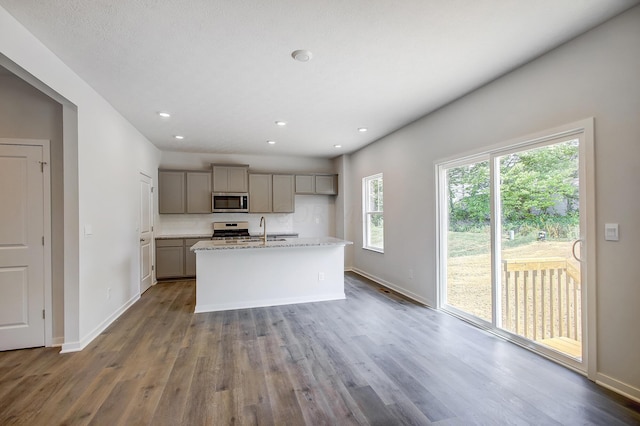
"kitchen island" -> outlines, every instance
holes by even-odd
[[[190,249],[196,253],[196,313],[205,312],[270,306],[344,299],[344,247],[352,242],[330,237],[322,238],[302,238],[280,239],[273,241],[247,241],[241,242],[220,240],[200,241]]]

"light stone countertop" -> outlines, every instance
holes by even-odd
[[[209,234],[182,234],[162,235],[158,235],[154,238],[158,240],[175,239],[211,239],[212,235],[211,233]],[[267,232],[268,237],[294,238],[298,236],[298,233],[292,232]],[[253,238],[258,238],[263,235],[254,233],[250,235]]]
[[[172,239],[209,239],[211,238],[211,234],[177,234],[175,235],[157,235],[156,234],[155,239],[159,240]]]
[[[243,249],[256,249],[304,247],[323,246],[344,246],[353,244],[352,242],[332,237],[322,237],[318,238],[298,238],[280,239],[266,242],[260,241],[241,242],[225,240],[217,240],[201,241],[191,247],[191,251],[218,250]]]

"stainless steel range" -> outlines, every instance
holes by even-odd
[[[251,236],[249,232],[249,223],[245,221],[239,222],[213,222],[213,231],[212,240],[223,240],[240,241],[251,240]]]

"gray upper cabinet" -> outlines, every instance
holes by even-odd
[[[249,174],[249,211],[252,213],[290,213],[294,212],[294,175],[253,174]]]
[[[272,212],[272,174],[249,174],[249,213],[267,213]]]
[[[295,211],[294,182],[294,175],[279,175],[273,174],[272,185],[273,195],[272,200],[273,212],[278,213],[292,213]]]
[[[205,213],[211,213],[211,172],[205,171],[159,170],[159,182],[158,186],[159,200],[159,213],[164,214]]]
[[[217,165],[213,164],[213,192],[248,193],[248,165]]]
[[[315,193],[318,194],[337,195],[337,175],[315,175]]]
[[[329,175],[319,174],[312,174],[308,175],[295,175],[295,194],[312,194],[335,195],[338,193],[337,188],[337,182],[338,176],[334,174]]]
[[[185,213],[186,195],[186,179],[184,171],[159,171],[158,180],[159,213]]]
[[[187,209],[186,213],[211,213],[212,209],[211,200],[212,185],[211,178],[211,173],[207,172],[186,172],[186,197]]]
[[[313,175],[295,175],[295,194],[315,194],[315,180]]]

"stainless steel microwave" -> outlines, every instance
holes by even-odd
[[[248,213],[248,193],[212,193],[212,212],[233,212]]]

